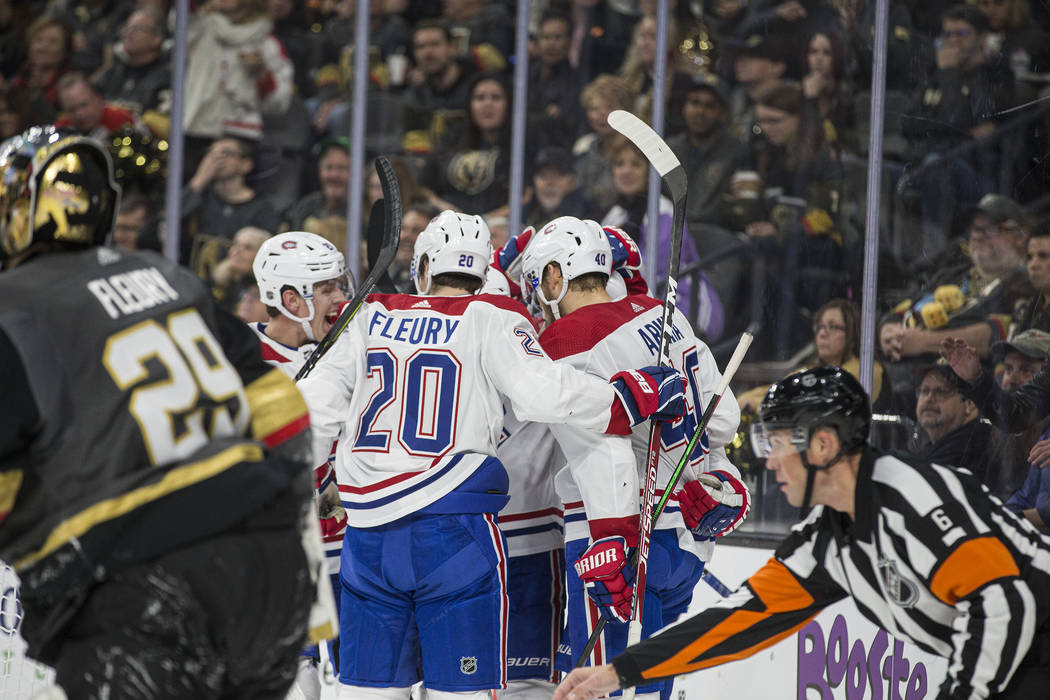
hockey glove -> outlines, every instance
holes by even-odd
[[[737,528],[750,512],[750,494],[745,484],[727,472],[720,470],[701,474],[697,481],[687,482],[677,494],[683,519],[688,528],[697,536],[710,539],[728,534]]]
[[[631,618],[634,571],[627,565],[626,541],[621,535],[595,540],[574,564],[575,571],[584,584],[588,594],[597,605],[603,617],[610,621],[628,622]]]
[[[625,283],[628,294],[648,294],[648,287],[639,270],[642,262],[640,250],[636,242],[622,229],[606,225],[603,229],[612,250],[612,269],[622,277]]]
[[[512,237],[502,246],[494,250],[493,257],[490,267],[494,268],[505,276],[511,297],[520,299],[522,295],[520,286],[515,281],[516,275],[512,274],[511,268],[525,250],[534,232],[533,227],[527,227],[519,234]]]
[[[674,368],[661,366],[650,366],[635,370],[622,371],[612,377],[611,383],[618,394],[623,408],[632,427],[650,418],[661,421],[671,421],[682,415],[685,410],[684,388],[685,380]]]

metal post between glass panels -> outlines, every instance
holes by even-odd
[[[878,248],[881,198],[883,135],[885,108],[885,82],[889,0],[876,0],[876,9],[874,33],[874,61],[872,75],[870,135],[866,205],[862,292],[860,371],[860,381],[871,396],[873,390],[873,369],[874,365],[876,297],[877,290]]]

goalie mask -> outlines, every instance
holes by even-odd
[[[424,295],[430,292],[433,278],[444,273],[464,274],[485,281],[489,262],[492,256],[489,227],[480,216],[457,213],[450,210],[445,210],[432,219],[416,239],[410,271],[418,293]],[[428,279],[424,288],[420,279],[422,259],[425,255],[427,259]]]
[[[522,266],[522,292],[530,306],[537,300],[550,307],[555,320],[560,318],[559,304],[567,293],[569,281],[586,274],[599,273],[609,276],[612,271],[612,252],[606,234],[597,222],[569,216],[563,216],[553,220],[534,234],[523,255]],[[562,277],[561,287],[556,297],[548,299],[542,290],[542,277],[547,265],[553,262],[559,265]]]
[[[827,469],[834,464],[844,455],[858,450],[867,443],[871,420],[870,402],[867,393],[852,375],[837,367],[824,366],[797,372],[771,386],[759,409],[758,419],[751,427],[751,441],[754,454],[761,459],[767,458],[776,449],[785,449],[780,441],[771,439],[773,433],[781,431],[790,442],[791,448],[799,452],[803,465],[807,470],[807,480],[800,513],[804,514],[809,508],[816,471]],[[806,454],[813,432],[822,426],[835,430],[840,443],[840,452],[824,465],[813,465],[808,462]]]
[[[262,303],[277,309],[285,316],[300,323],[310,341],[317,341],[311,325],[315,315],[313,301],[315,284],[336,279],[349,297],[353,291],[353,280],[346,268],[344,257],[334,245],[322,237],[312,233],[299,231],[280,234],[266,240],[260,248],[253,262],[253,272],[258,284]],[[305,301],[309,313],[306,317],[295,316],[283,305],[282,292],[289,287],[294,289]]]
[[[110,156],[95,140],[81,136],[64,134],[52,126],[32,128],[0,144],[0,260],[7,260],[24,252],[37,242],[54,241],[85,245],[102,245],[108,241],[114,226],[119,189],[114,179]]]

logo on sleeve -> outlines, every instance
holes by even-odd
[[[918,588],[914,583],[901,576],[895,561],[884,558],[879,558],[878,567],[884,590],[891,601],[904,608],[912,607],[918,601]]]
[[[477,670],[477,661],[476,657],[461,657],[460,662],[460,669],[463,674],[470,675],[474,674]]]
[[[539,357],[543,357],[544,353],[534,345],[536,340],[532,335],[525,330],[517,327],[514,331],[515,335],[522,337],[521,344],[526,353],[526,354]]]

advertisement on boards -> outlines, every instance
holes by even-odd
[[[921,700],[927,697],[933,698],[946,673],[946,659],[922,651],[916,645],[895,638],[866,620],[849,600],[830,606],[794,635],[749,658],[698,672],[676,680],[672,700],[696,700],[715,697],[760,698],[771,700]],[[731,588],[735,588],[772,556],[772,550],[729,546],[719,543],[708,569]],[[720,596],[702,581],[695,591],[690,614],[716,602]]]

